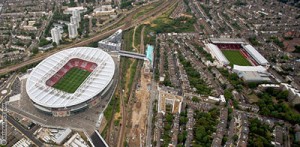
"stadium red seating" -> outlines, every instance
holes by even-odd
[[[46,85],[51,87],[57,83],[69,70],[75,67],[78,68],[92,72],[97,66],[97,64],[92,62],[86,61],[79,59],[75,58],[70,60],[56,73],[46,81]]]

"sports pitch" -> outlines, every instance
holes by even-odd
[[[79,68],[73,68],[69,70],[57,83],[53,85],[54,88],[70,93],[74,93],[77,89],[90,74],[90,72]]]
[[[231,66],[235,65],[246,66],[251,66],[251,63],[239,52],[241,51],[235,50],[222,50],[222,52],[224,55],[229,61]]]

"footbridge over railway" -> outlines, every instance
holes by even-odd
[[[128,57],[138,59],[144,60],[148,60],[146,57],[146,55],[138,53],[133,52],[125,51],[120,50],[119,53],[120,56]]]

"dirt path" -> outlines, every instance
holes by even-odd
[[[141,32],[141,36],[140,49],[140,53],[143,54],[145,53],[144,48],[145,48],[144,41],[144,33],[145,27],[144,25]]]
[[[132,38],[132,47],[136,50],[134,51],[138,51],[138,50],[135,45],[135,36],[136,30],[138,27],[139,26],[135,26]]]

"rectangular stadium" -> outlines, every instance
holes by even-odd
[[[268,65],[268,61],[251,45],[246,42],[245,40],[237,38],[236,39],[232,38],[212,38],[208,41],[210,41],[210,43],[206,44],[206,46],[213,57],[216,58],[221,65],[226,66],[230,65],[232,67],[233,65],[244,66],[256,66],[260,65],[262,66],[266,66]]]
[[[216,64],[226,67],[230,69],[246,82],[270,82],[269,74],[267,71],[269,64],[267,60],[251,45],[242,39],[236,38],[211,38],[205,46],[207,51],[217,60]]]

